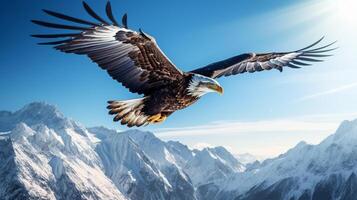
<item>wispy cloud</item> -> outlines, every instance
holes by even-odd
[[[229,134],[252,133],[267,133],[288,132],[299,131],[303,132],[310,131],[329,131],[335,129],[338,123],[328,122],[309,122],[303,121],[281,120],[273,120],[269,121],[264,121],[242,122],[228,122],[214,123],[207,125],[178,128],[163,129],[157,132],[158,136],[163,137],[172,137],[193,136],[216,135]]]
[[[296,101],[300,102],[321,97],[328,95],[329,95],[340,92],[349,90],[357,87],[357,82],[355,82],[353,83],[344,85],[339,87],[324,91],[302,97]]]
[[[205,125],[201,125],[185,127],[171,128],[159,129],[155,131],[159,137],[164,138],[194,136],[215,135],[230,134],[253,133],[257,134],[261,133],[302,132],[323,132],[330,133],[334,131],[337,127],[340,122],[344,119],[355,118],[357,115],[357,113],[345,113],[341,114],[330,114],[314,115],[294,117],[286,119],[278,119],[254,121],[227,121],[213,122],[209,124]]]
[[[356,119],[357,113],[339,113],[337,114],[328,114],[310,115],[291,117],[284,119],[274,119],[255,121],[227,121],[213,122],[205,125],[201,125],[185,127],[170,128],[158,129],[154,131],[157,136],[164,140],[177,140],[182,142],[193,148],[201,149],[205,147],[214,146],[223,146],[230,150],[230,152],[237,153],[247,152],[265,157],[273,157],[288,150],[301,141],[305,141],[311,144],[317,144],[322,140],[335,131],[340,123],[346,119]]]

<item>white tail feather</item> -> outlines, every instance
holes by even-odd
[[[118,121],[121,120],[121,124],[127,124],[129,127],[134,126],[141,126],[145,124],[148,117],[142,111],[143,106],[144,108],[144,101],[146,97],[142,98],[122,101],[111,101],[107,102],[109,103],[108,109],[110,109],[109,114],[115,114],[114,121]]]

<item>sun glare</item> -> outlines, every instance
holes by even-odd
[[[331,0],[330,2],[332,3],[333,9],[332,12],[334,12],[333,10],[335,10],[335,16],[336,16],[339,22],[339,23],[343,23],[343,24],[355,27],[357,26],[357,1],[355,0]]]

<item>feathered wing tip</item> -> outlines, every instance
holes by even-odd
[[[56,12],[44,9],[43,10],[44,12],[49,15],[57,18],[73,22],[86,25],[94,26],[98,26],[100,24],[95,23],[80,19],[66,15]]]
[[[303,51],[312,47],[316,45],[322,41],[325,37],[324,35],[323,37],[322,37],[318,40],[312,44],[308,46],[301,49],[297,50],[297,52],[302,51]]]
[[[110,1],[108,1],[106,7],[106,13],[108,17],[112,22],[115,26],[120,26],[117,22],[112,12],[111,4]]]
[[[50,42],[37,43],[40,45],[57,45],[62,44],[68,42],[69,42],[73,39],[64,39],[66,40],[62,40]]]
[[[93,11],[93,9],[84,1],[82,2],[83,4],[84,9],[88,12],[87,13],[97,20],[101,22],[101,23],[105,25],[109,25],[109,23],[103,19]]]
[[[62,29],[73,30],[78,30],[82,31],[89,30],[92,28],[82,27],[77,26],[65,25],[59,24],[46,22],[38,20],[30,20],[34,23],[38,25],[47,27],[52,28]]]
[[[123,27],[127,29],[128,28],[127,21],[127,13],[125,13],[122,18],[122,21]]]
[[[151,38],[147,35],[149,34],[146,34],[140,27],[139,29],[139,33],[145,38],[149,40],[151,40]]]
[[[75,33],[67,33],[65,34],[37,34],[31,35],[32,37],[41,38],[57,38],[70,37],[74,37],[79,35],[81,34]]]
[[[98,26],[102,26],[111,25],[107,21],[100,17],[87,3],[83,1],[83,6],[89,15],[99,22],[101,24],[77,18],[71,16],[56,12],[45,9],[42,10],[47,14],[51,16],[65,21],[72,22],[83,25],[88,25],[88,27],[83,26],[67,25],[47,22],[39,20],[30,20],[34,23],[38,25],[51,28],[82,31],[78,33],[49,34],[39,34],[31,35],[32,37],[41,38],[64,38],[64,40],[52,41],[50,42],[38,43],[44,45],[54,45],[66,43],[75,37],[80,36],[83,31],[93,30],[94,27]],[[110,20],[114,26],[120,27],[119,23],[118,23],[113,14],[111,5],[109,0],[106,5],[106,12],[107,16]],[[127,23],[127,16],[128,15],[124,14],[122,21],[124,28],[128,28]]]
[[[144,101],[145,97],[143,98],[136,99],[121,101],[108,101],[108,105],[107,109],[109,109],[109,114],[114,115],[115,115],[113,121],[121,121],[121,124],[124,125],[126,124],[129,127],[137,126],[138,127],[145,125],[147,125],[150,123],[148,120],[150,116],[145,115],[142,111],[142,109],[144,106]]]
[[[306,47],[296,51],[294,52],[300,52],[305,54],[311,54],[311,56],[318,57],[326,57],[331,56],[333,55],[319,54],[322,53],[329,52],[337,49],[339,47],[332,48],[328,48],[337,43],[337,41],[332,42],[326,45],[316,48],[311,48],[314,47],[322,41],[325,37],[323,35],[323,37],[319,39],[319,40],[312,44]]]
[[[328,52],[338,49],[338,47],[330,48],[332,45],[336,44],[337,41],[332,42],[326,45],[318,47],[315,47],[326,37],[323,37],[318,40],[312,44],[296,51],[290,52],[288,53],[297,54],[298,54],[287,66],[291,68],[300,68],[303,66],[308,66],[312,65],[309,63],[314,62],[320,62],[325,61],[321,58],[332,56],[332,54],[325,54]]]

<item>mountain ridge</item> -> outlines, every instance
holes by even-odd
[[[0,111],[0,191],[0,199],[14,199],[18,198],[29,199],[130,199],[137,200],[141,199],[158,200],[164,199],[211,200],[244,200],[267,199],[326,200],[333,199],[352,200],[357,194],[357,120],[342,122],[337,131],[315,146],[302,142],[275,158],[244,164],[238,160],[224,147],[211,147],[200,150],[191,150],[187,146],[176,141],[163,142],[152,133],[135,130],[120,132],[102,127],[86,128],[82,125],[67,118],[55,107],[45,103],[31,103],[16,112]]]

